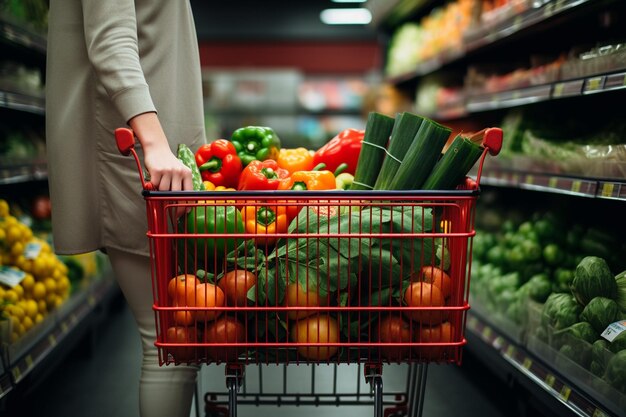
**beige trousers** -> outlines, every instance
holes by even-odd
[[[159,366],[157,349],[154,344],[156,337],[151,283],[150,260],[147,256],[132,254],[112,248],[107,248],[114,274],[136,320],[141,338],[143,351],[139,396],[140,416],[145,417],[189,417],[191,405],[195,389],[198,367],[178,365]]]

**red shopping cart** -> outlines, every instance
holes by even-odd
[[[150,183],[145,181],[130,129],[117,129],[116,136],[121,153],[134,155],[140,175],[147,210],[155,318],[160,365],[226,363],[229,414],[236,416],[237,397],[246,364],[359,364],[372,388],[375,416],[383,416],[383,406],[391,404],[394,413],[420,415],[425,378],[427,363],[461,363],[468,300],[475,207],[485,154],[497,154],[503,137],[500,128],[482,131],[484,148],[476,180],[469,178],[454,191],[324,191],[224,192],[204,191],[168,192],[154,191]],[[404,398],[385,403],[382,388],[382,368],[385,363],[411,364]]]

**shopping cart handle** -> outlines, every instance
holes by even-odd
[[[132,130],[127,128],[117,128],[115,131],[115,137],[118,149],[122,155],[127,156],[131,153],[131,149],[133,149],[135,141],[134,134]]]
[[[494,156],[498,155],[501,149],[502,145],[503,137],[503,133],[502,129],[498,128],[489,128],[485,130],[483,140],[483,146],[489,150],[490,155]]]

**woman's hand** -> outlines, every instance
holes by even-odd
[[[164,191],[168,191],[193,190],[191,170],[182,163],[171,151],[166,137],[161,126],[156,113],[145,113],[132,118],[129,123],[142,146],[144,153],[144,164],[150,176],[150,181],[157,190]]]

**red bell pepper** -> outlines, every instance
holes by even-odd
[[[285,169],[280,168],[275,160],[269,159],[268,160],[262,161],[255,160],[249,163],[244,169],[241,174],[238,189],[241,190],[277,190],[281,180],[289,177],[289,172]]]
[[[211,143],[202,145],[195,154],[196,163],[201,173],[203,181],[209,181],[216,186],[237,187],[242,169],[242,163],[233,144],[225,139],[218,139]]]
[[[357,164],[365,132],[364,130],[350,129],[345,129],[314,153],[314,166],[324,162],[326,169],[334,173],[342,163],[346,163],[347,167],[344,172],[347,172],[353,175],[355,174]]]

